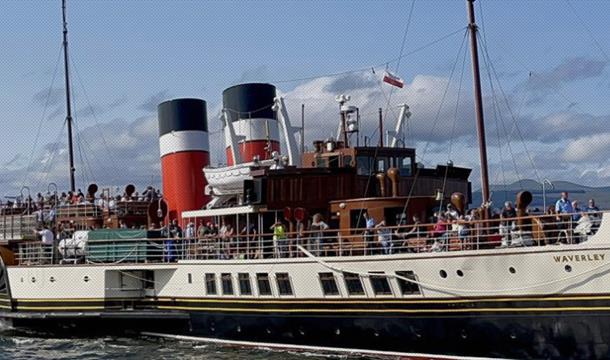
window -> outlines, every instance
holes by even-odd
[[[292,295],[293,293],[288,273],[279,273],[277,274],[276,275],[276,280],[278,288],[279,294],[282,295]]]
[[[363,295],[365,294],[362,283],[360,279],[359,275],[352,273],[344,273],[344,279],[347,290],[349,295]]]
[[[250,282],[250,277],[248,273],[240,273],[239,272],[238,277],[240,292],[241,295],[252,295],[251,283]]]
[[[343,166],[347,168],[350,168],[352,165],[352,156],[348,155],[345,155],[343,158]]]
[[[232,278],[230,273],[223,273],[221,275],[222,289],[223,295],[233,295],[233,287]]]
[[[207,273],[205,275],[206,291],[208,295],[216,295],[217,293],[216,278],[214,273]]]
[[[385,172],[387,169],[387,159],[385,158],[378,158],[377,161],[377,171],[380,172]]]
[[[319,276],[322,287],[322,288],[324,295],[339,295],[339,291],[334,277],[333,273],[320,273]]]
[[[322,157],[316,157],[316,167],[321,168],[326,168],[327,166],[327,159]]]
[[[392,293],[387,277],[383,275],[377,275],[371,274],[369,277],[375,295],[392,295]]]
[[[189,273],[187,275],[187,280],[189,284],[192,284],[192,275],[193,274]]]
[[[406,295],[419,294],[420,292],[419,284],[411,282],[398,278],[397,279],[402,295]],[[415,275],[413,271],[397,271],[396,274],[397,275],[407,279],[417,281]]]
[[[270,286],[269,277],[267,273],[258,273],[257,276],[257,283],[259,295],[272,295],[271,287]]]
[[[402,176],[411,176],[412,170],[412,158],[410,157],[404,157],[398,159],[398,163],[399,173]]]
[[[339,166],[339,157],[337,156],[330,156],[328,159],[328,167],[331,168],[338,168]]]
[[[357,170],[357,174],[360,175],[369,175],[371,174],[372,160],[370,157],[366,156],[357,156],[356,160]]]

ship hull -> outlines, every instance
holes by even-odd
[[[563,359],[567,358],[588,359],[603,359],[609,357],[608,345],[610,341],[610,311],[586,310],[591,304],[582,304],[582,311],[549,311],[545,313],[523,314],[486,314],[439,315],[371,314],[354,313],[332,314],[299,313],[291,314],[270,312],[266,313],[193,311],[171,318],[166,314],[104,313],[88,314],[62,313],[32,314],[10,314],[13,326],[18,329],[40,331],[50,334],[77,336],[87,336],[101,334],[121,334],[139,332],[156,332],[167,336],[183,335],[198,338],[210,338],[258,343],[291,344],[297,349],[299,345],[374,351],[464,356],[495,357],[527,359]]]

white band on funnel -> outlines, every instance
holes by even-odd
[[[185,151],[202,151],[209,152],[209,142],[208,133],[204,131],[194,130],[187,130],[185,131],[175,131],[162,135],[159,139],[161,157],[173,153]]]
[[[238,136],[238,142],[261,140],[270,140],[279,142],[279,129],[277,120],[261,118],[253,118],[251,119],[240,119],[242,120],[232,122],[237,138]],[[225,128],[225,143],[228,148],[231,143],[229,135]],[[266,131],[268,126],[268,132]]]

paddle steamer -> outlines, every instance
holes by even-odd
[[[339,137],[315,142],[312,151],[300,150],[284,103],[272,84],[239,84],[223,92],[223,117],[228,167],[209,167],[209,140],[206,104],[202,99],[174,99],[158,105],[160,155],[163,175],[163,199],[132,199],[135,187],[127,186],[124,197],[112,205],[97,201],[99,188],[91,184],[83,203],[64,205],[49,201],[34,213],[27,201],[20,206],[4,207],[1,220],[0,316],[15,327],[74,334],[135,331],[162,336],[215,339],[368,351],[529,358],[608,358],[610,335],[610,220],[608,213],[589,214],[594,221],[591,232],[576,232],[570,217],[536,216],[527,213],[532,194],[522,191],[517,199],[517,216],[508,234],[499,235],[500,220],[489,217],[488,203],[479,204],[467,223],[468,233],[449,230],[437,235],[426,221],[450,202],[461,221],[471,200],[470,169],[445,163],[428,169],[416,161],[416,149],[400,146],[399,139],[358,144],[359,109],[349,103],[349,97],[340,96]],[[476,113],[481,145],[483,199],[489,200],[482,109],[472,0],[468,0],[474,69]],[[52,246],[44,246],[34,234],[44,224],[59,235]],[[397,135],[410,114],[408,106],[403,105],[396,128]],[[514,246],[500,247],[501,236],[511,236]],[[379,226],[367,227],[367,219],[375,219]],[[224,226],[219,235],[209,223]],[[113,190],[101,189],[107,200]],[[75,189],[72,164],[70,185]],[[67,50],[67,29],[63,33]]]

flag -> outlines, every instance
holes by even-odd
[[[386,71],[383,78],[383,81],[391,85],[401,88],[403,88],[404,84],[404,81],[399,77],[390,73],[391,72]]]

